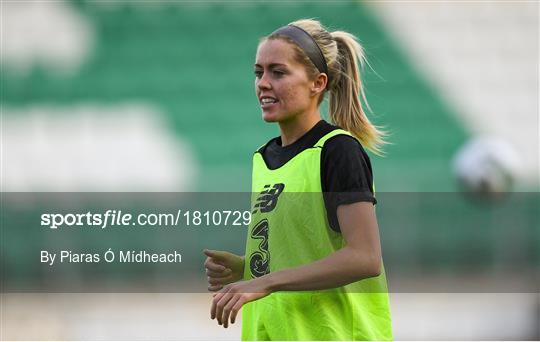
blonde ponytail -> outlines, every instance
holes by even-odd
[[[333,75],[334,81],[330,90],[329,103],[329,116],[332,122],[337,125],[348,131],[360,140],[365,147],[377,154],[382,154],[381,146],[385,143],[383,139],[385,133],[370,122],[363,107],[362,100],[369,110],[370,109],[366,98],[362,80],[360,74],[360,70],[366,62],[364,51],[362,47],[354,36],[349,33],[341,31],[337,31],[330,33],[337,44],[338,53]]]

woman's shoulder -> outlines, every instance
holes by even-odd
[[[279,136],[271,139],[261,146],[254,152],[264,154],[265,150],[271,145],[279,145],[278,142],[280,142],[280,138]]]
[[[361,143],[357,138],[349,134],[344,132],[343,134],[338,134],[331,137],[326,141],[323,146],[323,150],[328,154],[334,154],[343,155],[352,154],[356,155],[360,154],[364,158],[369,160],[369,157]]]

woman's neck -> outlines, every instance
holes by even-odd
[[[281,137],[282,147],[284,147],[294,143],[311,129],[321,120],[320,114],[318,111],[315,113],[310,115],[304,116],[297,116],[294,120],[283,122],[279,122]]]

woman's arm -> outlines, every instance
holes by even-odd
[[[273,292],[280,291],[292,291],[319,290],[339,287],[363,279],[379,275],[381,268],[381,252],[378,228],[373,204],[368,202],[359,202],[351,204],[339,206],[337,212],[342,234],[346,242],[345,247],[322,259],[309,264],[268,274],[252,280],[229,285],[215,295],[212,304],[211,315],[212,319],[217,318],[219,323],[227,327],[229,318],[233,324],[237,314],[243,304],[263,297]]]
[[[327,289],[342,286],[361,279],[378,276],[381,268],[381,252],[379,234],[373,204],[368,202],[360,202],[338,207],[338,217],[342,233],[346,242],[345,247],[322,259],[306,265],[269,274],[264,277],[270,291],[294,291]]]

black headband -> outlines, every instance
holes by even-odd
[[[320,48],[311,35],[301,28],[293,25],[287,25],[276,30],[270,35],[281,35],[285,36],[289,38],[293,41],[305,52],[308,57],[320,72],[326,74],[328,78],[328,83],[330,82],[328,70],[326,61],[322,52]]]

